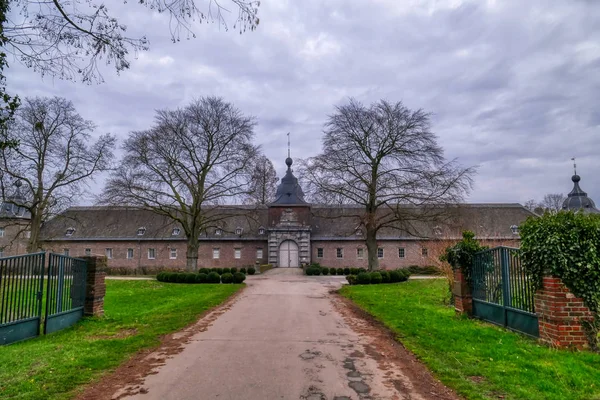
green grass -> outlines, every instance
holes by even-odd
[[[107,293],[105,299],[105,318],[85,318],[73,327],[56,333],[7,346],[0,347],[0,399],[67,399],[75,396],[77,388],[94,380],[104,372],[113,369],[141,349],[157,346],[162,335],[178,330],[193,322],[204,311],[221,303],[244,285],[209,284],[197,285],[163,283],[155,281],[121,281],[107,280]],[[133,335],[121,338],[112,336],[126,330],[135,330]]]
[[[535,340],[486,323],[455,315],[454,309],[443,304],[448,297],[447,282],[442,280],[428,280],[384,285],[362,286],[346,286],[341,289],[341,294],[352,300],[395,332],[400,342],[424,362],[441,381],[468,399],[507,399],[574,399],[600,399],[600,354],[552,349],[539,344]]]

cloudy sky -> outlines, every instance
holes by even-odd
[[[108,67],[101,69],[106,82],[97,86],[44,78],[13,61],[7,75],[10,91],[25,96],[60,95],[73,101],[80,114],[98,124],[98,133],[111,132],[124,139],[131,130],[150,128],[156,109],[183,106],[195,97],[218,94],[258,120],[257,140],[283,176],[287,131],[292,133],[292,156],[308,157],[320,152],[323,123],[336,106],[353,97],[367,103],[383,98],[432,112],[433,129],[450,158],[458,158],[461,164],[480,167],[469,202],[523,202],[532,198],[541,199],[545,193],[568,193],[571,189],[572,157],[576,155],[582,188],[600,204],[600,39],[600,3],[594,0],[335,0],[321,1],[263,0],[259,10],[260,23],[256,31],[240,35],[211,23],[194,27],[197,38],[172,44],[167,16],[155,14],[133,2],[109,4],[112,12],[128,27],[129,36],[147,35],[152,49],[137,56],[129,70],[117,75]],[[94,187],[103,186],[100,179]]]

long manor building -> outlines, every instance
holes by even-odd
[[[277,189],[276,199],[272,204],[256,206],[223,206],[213,210],[228,216],[220,225],[205,229],[199,239],[198,267],[239,267],[270,263],[275,267],[297,267],[307,263],[317,262],[327,267],[368,267],[364,228],[360,224],[361,207],[353,205],[320,205],[306,203],[302,189],[292,171],[292,158],[287,158],[287,170]],[[45,250],[72,256],[105,255],[113,272],[128,273],[150,273],[163,269],[184,269],[186,264],[186,239],[180,226],[171,220],[147,210],[129,207],[88,206],[72,207],[49,221],[42,227],[42,239]],[[518,203],[491,204],[462,204],[447,206],[444,219],[427,222],[413,222],[410,227],[397,225],[379,229],[377,254],[381,267],[389,269],[415,265],[424,266],[432,264],[432,258],[437,258],[442,248],[452,241],[460,238],[463,230],[474,231],[477,238],[492,245],[501,244],[518,245],[518,227],[526,218],[536,215]],[[22,209],[5,202],[0,217],[0,248],[2,256],[25,253],[29,213]],[[579,176],[573,179],[575,187],[565,205],[580,204],[597,211],[593,203],[579,187]],[[18,187],[15,196],[21,196]],[[573,200],[577,196],[586,198]]]

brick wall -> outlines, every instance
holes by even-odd
[[[455,309],[457,313],[463,313],[468,315],[472,315],[472,292],[470,287],[461,269],[454,269],[454,281],[452,293],[453,292]]]
[[[268,253],[268,245],[266,240],[264,241],[218,241],[201,243],[199,250],[199,256],[198,263],[199,267],[240,267],[253,265],[267,263]],[[213,259],[213,250],[219,248],[219,259]],[[257,258],[257,250],[262,248],[262,258]],[[240,258],[235,258],[236,254],[236,249],[239,249],[239,254]]]
[[[106,257],[84,257],[87,263],[86,291],[84,305],[84,314],[90,316],[100,316],[104,315],[104,299],[106,291],[105,279],[106,273]]]
[[[589,309],[585,306],[583,300],[574,296],[562,282],[560,278],[549,276],[543,277],[543,287],[535,294],[535,307],[539,322],[540,340],[557,347],[565,347],[584,348],[588,346],[587,338],[581,322],[584,321],[591,321],[593,316]]]

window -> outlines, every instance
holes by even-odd
[[[73,228],[68,228],[66,231],[66,236],[72,236],[75,231],[75,229]]]
[[[127,259],[133,259],[134,255],[134,249],[132,248],[128,248],[127,251]]]
[[[336,254],[337,258],[343,258],[343,248],[337,248],[336,250]]]
[[[442,234],[442,229],[438,226],[436,226],[433,228],[434,234],[438,236]]]
[[[69,256],[69,250],[68,248],[64,248],[63,251],[63,255],[65,256]]]
[[[263,249],[261,248],[257,248],[256,253],[256,258],[258,259],[262,259],[263,257]]]
[[[428,255],[428,249],[424,247],[422,249],[422,255],[423,257],[427,257]]]
[[[235,230],[235,234],[237,235],[241,235],[243,231],[243,229],[241,228],[236,228]]]
[[[241,249],[239,248],[235,248],[234,251],[234,258],[236,259],[240,259],[241,257]]]
[[[213,248],[213,259],[219,259],[220,257],[220,249],[218,248]]]
[[[85,251],[85,256],[91,256],[91,250],[90,248],[86,248]]]
[[[355,231],[355,235],[358,236],[362,236],[363,234],[362,230],[359,228],[358,227]]]
[[[108,259],[112,259],[113,257],[113,249],[111,248],[106,248],[105,250],[105,254]]]
[[[148,251],[148,259],[155,259],[156,257],[156,252],[154,248],[149,248]]]
[[[175,248],[171,248],[170,251],[170,259],[177,259],[177,249]]]
[[[263,235],[265,233],[265,229],[261,227],[260,229],[259,227],[259,235]]]
[[[220,229],[216,229],[215,231],[215,235],[220,236],[222,234],[222,230]]]
[[[384,249],[382,248],[378,248],[377,250],[377,254],[378,258],[384,258]]]
[[[0,237],[4,237],[5,235],[5,228],[0,228]]]
[[[519,232],[519,230],[517,225],[511,225],[510,230],[511,228],[511,232],[515,235],[517,235]]]
[[[363,259],[364,257],[364,249],[362,248],[357,248],[357,258],[359,259]]]
[[[317,257],[319,258],[323,258],[323,248],[317,248]]]
[[[174,236],[178,236],[180,233],[180,229],[178,228],[174,228],[172,231],[171,235]]]
[[[405,258],[405,249],[403,248],[399,248],[398,251],[398,257],[401,258]]]
[[[137,235],[140,236],[144,235],[146,231],[146,228],[144,227],[139,227],[137,231]]]

